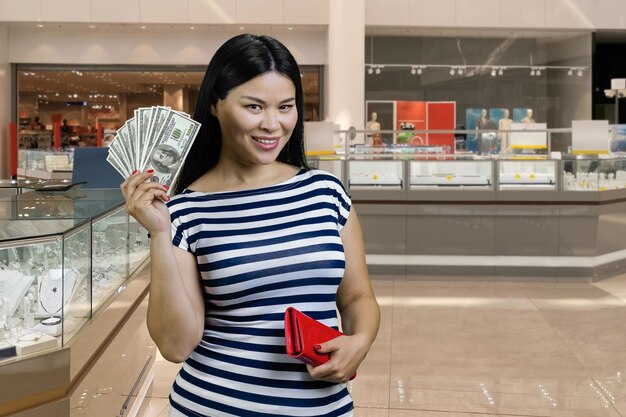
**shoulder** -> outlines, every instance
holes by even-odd
[[[317,169],[311,169],[301,174],[303,176],[302,181],[307,180],[307,182],[312,183],[330,188],[344,188],[342,182],[338,177],[331,173]]]

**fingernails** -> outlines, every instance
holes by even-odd
[[[323,347],[319,344],[315,344],[314,347],[314,348],[316,351],[320,351],[322,348]]]
[[[139,171],[135,169],[131,174],[132,175],[133,175]]]
[[[165,190],[169,190],[170,187],[167,185],[163,185],[163,187]]]
[[[147,170],[147,173],[153,173],[154,171],[154,169],[149,169],[151,170]]]

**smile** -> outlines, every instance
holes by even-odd
[[[280,138],[276,137],[252,137],[252,139],[259,143],[266,145],[272,145],[278,142]]]

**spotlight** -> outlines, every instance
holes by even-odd
[[[451,67],[450,72],[449,72],[451,76],[454,76],[455,74],[455,68],[453,67]]]
[[[502,67],[500,67],[498,71],[498,75],[502,76],[503,74],[504,68]]]
[[[541,69],[537,69],[536,72],[536,76],[540,76],[541,74]]]
[[[583,76],[583,71],[582,69],[578,69],[577,74],[580,78],[581,77]]]
[[[417,74],[420,75],[422,74],[422,67],[418,67],[417,70]]]
[[[457,72],[458,74],[459,75],[463,75],[464,71],[463,67],[459,67]]]
[[[417,70],[413,65],[411,68],[411,73],[412,75],[416,75],[417,71]]]
[[[375,71],[376,75],[379,75],[381,72],[381,67],[379,67],[381,66],[377,67]]]
[[[372,75],[374,71],[372,66],[371,65],[368,69],[368,74],[371,75]]]
[[[573,74],[573,68],[570,68],[568,71],[567,75],[570,76],[574,75]]]
[[[491,76],[494,76],[494,78],[497,74],[495,67],[493,67],[491,71]]]
[[[530,76],[535,76],[535,70],[536,69],[532,68],[531,67]]]

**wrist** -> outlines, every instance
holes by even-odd
[[[171,233],[168,229],[164,231],[148,232],[147,234],[150,239],[153,240],[160,240],[164,239],[171,240]]]

